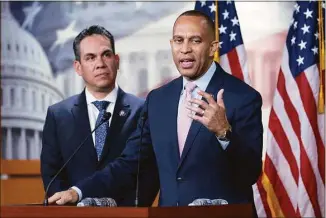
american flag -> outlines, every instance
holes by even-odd
[[[195,9],[203,12],[210,16],[215,23],[215,14],[218,9],[218,21],[217,23],[219,31],[219,45],[220,63],[223,69],[227,72],[248,83],[250,83],[245,49],[243,43],[240,27],[239,21],[236,10],[235,6],[234,1],[227,0],[229,1],[218,1],[218,4],[216,8],[216,1],[196,1],[195,5]]]
[[[295,4],[292,23],[288,33],[273,103],[271,110],[267,132],[267,148],[263,173],[254,190],[261,195],[256,195],[255,201],[259,217],[325,217],[324,203],[325,193],[325,142],[323,137],[324,133],[324,114],[318,114],[317,108],[320,83],[319,60],[319,39],[318,22],[324,22],[318,19],[318,2],[312,1],[301,1]]]

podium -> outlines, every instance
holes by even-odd
[[[116,207],[112,208],[96,207],[84,207],[62,206],[50,206],[46,207],[40,206],[1,206],[0,216],[4,218],[78,218],[200,218],[231,217],[253,217],[252,204],[233,204],[231,205],[209,206],[175,207],[141,207],[137,208],[133,207]]]

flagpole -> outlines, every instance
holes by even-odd
[[[325,69],[325,35],[323,23],[323,14],[322,1],[318,1],[319,22],[318,25],[319,31],[318,29],[319,39],[319,75],[320,81],[319,90],[318,109],[318,113],[322,114],[322,112],[323,114],[325,109],[324,107],[325,103],[324,82],[324,76],[323,76]]]
[[[218,21],[218,0],[215,0],[216,9],[215,14],[215,38],[218,43],[217,45],[217,49],[214,55],[214,60],[219,63],[220,62],[219,47],[219,36]]]

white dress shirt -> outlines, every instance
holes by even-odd
[[[200,90],[205,91],[216,70],[216,67],[215,62],[213,62],[206,73],[196,80],[192,81],[190,81],[194,83],[198,86],[193,90],[192,94],[191,92],[193,98],[201,99],[201,97],[197,92]],[[184,76],[183,79],[183,88],[181,92],[179,103],[180,105],[182,101],[184,98],[183,94],[184,96],[185,85],[188,81]],[[225,150],[229,144],[229,141],[222,141],[217,139],[220,143],[223,149]],[[198,108],[198,105],[194,105],[197,106]]]
[[[86,87],[85,91],[87,106],[88,113],[91,131],[92,130],[95,128],[96,121],[99,114],[99,110],[96,107],[92,102],[97,101],[109,101],[110,103],[107,108],[106,111],[111,113],[111,117],[109,120],[109,126],[110,126],[114,110],[115,105],[117,98],[118,93],[118,89],[117,84],[114,89],[105,97],[102,99],[97,99],[91,94],[87,88]],[[95,147],[95,131],[92,135],[93,141]]]

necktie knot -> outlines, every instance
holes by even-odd
[[[96,107],[99,111],[101,111],[106,110],[106,109],[108,106],[110,102],[108,101],[96,101],[92,102]]]
[[[192,93],[193,91],[197,86],[196,84],[192,82],[188,82],[185,86],[186,92],[188,93]]]

